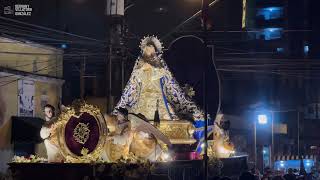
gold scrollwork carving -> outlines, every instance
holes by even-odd
[[[191,144],[195,142],[194,138],[192,136],[194,129],[193,125],[190,122],[181,120],[179,121],[168,121],[162,120],[160,125],[159,129],[162,133],[168,137],[173,144]]]
[[[103,116],[98,108],[80,101],[78,101],[71,106],[66,108],[60,115],[57,122],[53,126],[52,131],[57,134],[58,146],[60,149],[61,153],[65,159],[66,162],[76,163],[93,162],[98,160],[101,156],[105,142],[107,134],[107,129],[105,121]],[[92,152],[88,153],[86,149],[82,149],[81,156],[75,154],[70,151],[66,144],[65,139],[65,126],[72,116],[73,117],[79,118],[83,112],[88,113],[95,118],[98,124],[99,128],[99,135],[100,135],[98,143],[96,147]],[[90,133],[89,128],[89,124],[79,123],[76,127],[73,132],[73,138],[77,137],[79,143],[84,144],[89,138]]]
[[[85,144],[89,138],[90,133],[89,124],[89,123],[86,124],[82,123],[78,123],[74,130],[73,131],[73,137],[77,142],[81,144]]]

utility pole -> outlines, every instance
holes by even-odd
[[[84,77],[85,73],[85,65],[86,57],[84,56],[82,61],[80,63],[80,99],[82,100],[84,99],[85,89],[85,81]]]
[[[255,119],[254,121],[254,159],[255,169],[257,166],[257,136],[256,123],[257,123]]]
[[[112,109],[112,103],[113,105],[112,100],[113,102],[112,93],[112,59],[113,61],[112,56],[112,45],[110,42],[109,46],[109,50],[107,62],[106,65],[107,63],[107,82],[108,86],[107,97],[107,113],[110,113]]]
[[[297,147],[298,155],[300,158],[300,112],[298,107],[297,109]]]
[[[208,56],[209,58],[207,47],[207,25],[208,13],[209,5],[208,0],[202,0],[202,10],[203,30],[204,38],[205,52],[206,54],[204,62],[203,84],[203,91],[204,119],[205,122],[204,135],[205,140],[204,145],[204,179],[207,180],[208,178],[208,159],[209,161],[208,154],[208,119],[207,96],[207,81],[208,61]]]
[[[271,127],[272,125],[271,130],[271,168],[273,168],[274,164],[273,165],[274,161],[274,156],[275,158],[274,151],[274,113],[276,112],[272,111],[271,112]]]
[[[108,48],[107,63],[106,61],[107,67],[107,82],[106,84],[108,85],[107,89],[107,111],[109,114],[112,110],[114,106],[114,99],[115,94],[112,93],[115,91],[115,87],[113,83],[113,78],[116,74],[118,72],[119,68],[118,66],[113,66],[114,63],[121,62],[123,61],[123,32],[124,10],[124,0],[107,0],[106,6],[106,10],[105,12],[108,18],[110,25],[109,31]],[[120,72],[123,68],[124,70],[122,63],[121,65]]]

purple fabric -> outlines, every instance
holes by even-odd
[[[87,153],[91,153],[96,147],[98,143],[100,134],[98,124],[96,120],[93,116],[88,113],[84,112],[79,118],[73,117],[72,116],[66,125],[65,130],[65,138],[66,144],[70,151],[75,154],[81,156],[81,152],[82,148],[86,148],[90,151]],[[90,134],[88,139],[85,144],[81,144],[76,141],[73,137],[73,131],[75,128],[79,123],[83,123],[85,124],[89,123]]]

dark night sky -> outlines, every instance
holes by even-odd
[[[6,16],[7,17],[64,31],[94,38],[105,41],[107,36],[108,22],[107,18],[104,13],[106,1],[102,0],[98,1],[90,0],[52,0],[48,1],[40,0],[17,0],[13,1],[5,1],[2,6],[18,3],[30,4],[33,9],[32,16],[23,18]],[[128,42],[130,48],[137,49],[140,38],[147,34],[153,34],[161,36],[167,33],[180,23],[189,17],[201,8],[201,0],[134,0],[135,5],[129,9],[126,14],[126,19],[129,26],[129,31],[133,34],[137,35],[138,39],[132,39]],[[241,22],[241,4],[242,0],[222,0],[214,7],[210,8],[210,18],[213,23],[213,30],[240,30]],[[319,23],[318,19],[319,11],[317,9],[319,1],[312,0],[312,12],[310,12],[312,20],[313,37],[317,37],[317,32],[319,32]],[[193,22],[186,26],[186,30],[200,30],[200,21],[197,17]],[[218,40],[224,40],[232,35],[223,36],[222,34],[216,34]],[[314,44],[319,44],[319,38],[313,38]],[[163,8],[165,11],[159,11],[159,8]],[[137,51],[134,51],[134,56],[137,56]],[[310,48],[319,48],[319,45]],[[235,48],[242,48],[240,45]],[[106,51],[103,48],[100,52]],[[298,0],[289,0],[292,2]],[[82,47],[86,48],[87,44]],[[316,50],[311,52],[317,52]],[[243,88],[239,86],[238,88]]]
[[[104,13],[106,1],[72,0],[52,0],[48,1],[38,0],[16,0],[1,4],[3,6],[21,3],[22,4],[30,4],[33,9],[32,16],[30,17],[15,17],[8,15],[6,17],[12,18],[35,24],[62,30],[66,30],[72,33],[78,34],[103,40],[106,38],[106,34],[108,21]],[[169,0],[135,0],[134,5],[126,11],[127,20],[131,32],[140,36],[147,34],[164,35],[193,14],[201,8],[201,1],[187,0],[181,0],[177,1]],[[231,2],[230,0],[225,0],[218,3],[214,8],[210,8],[211,13],[216,29],[232,29],[239,28],[239,20],[241,23],[241,13],[241,0],[233,0],[232,2],[234,5],[231,10],[224,7]],[[163,8],[165,11],[159,11],[159,8]],[[199,19],[195,20],[199,23]]]

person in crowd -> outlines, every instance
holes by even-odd
[[[255,180],[255,176],[251,173],[249,172],[245,172],[241,174],[239,178],[239,180]]]
[[[273,172],[270,167],[268,167],[264,168],[264,169],[263,173],[264,171],[262,178],[264,180],[271,180],[273,176]]]
[[[223,177],[219,180],[231,180],[231,178],[227,177]]]
[[[271,179],[274,180],[285,180],[282,176],[278,175],[276,176],[275,176]]]
[[[214,176],[214,177],[209,178],[209,180],[220,180],[222,179],[218,176]]]
[[[295,176],[294,172],[292,168],[289,168],[288,171],[288,173],[284,175],[284,179],[287,180],[296,180],[296,174]]]

